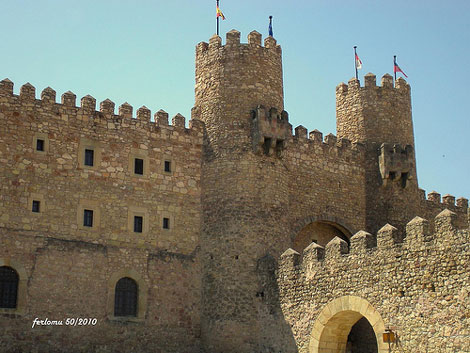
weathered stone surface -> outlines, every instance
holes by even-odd
[[[329,344],[345,350],[349,331],[365,343],[357,351],[373,345],[376,336],[379,352],[386,351],[380,338],[387,326],[401,339],[392,351],[431,352],[464,352],[470,345],[468,199],[431,193],[427,200],[417,183],[409,84],[400,79],[394,85],[391,75],[384,76],[379,87],[374,74],[366,74],[364,88],[356,78],[337,86],[337,136],[298,126],[293,134],[283,100],[281,48],[271,36],[262,41],[260,33],[250,32],[247,43],[240,43],[240,32],[229,31],[226,46],[218,35],[196,47],[196,98],[187,130],[184,117],[178,113],[168,124],[168,113],[159,110],[151,121],[151,111],[144,106],[136,110],[124,102],[115,116],[115,104],[109,100],[102,101],[97,112],[95,98],[86,95],[78,108],[73,92],[65,92],[57,105],[54,91],[48,88],[36,99],[33,85],[23,85],[15,96],[11,80],[0,81],[0,266],[12,267],[19,275],[17,309],[0,308],[1,351],[76,352],[189,352],[193,353],[314,352]],[[114,318],[115,287],[119,278],[131,277],[139,287],[137,316]],[[34,319],[62,320],[68,317],[97,318],[96,326],[31,327]],[[84,226],[84,210],[93,211],[93,226]],[[142,216],[142,232],[135,232],[134,222]],[[39,203],[39,212],[33,212],[33,202]]]

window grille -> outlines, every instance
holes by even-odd
[[[84,209],[84,221],[83,225],[87,227],[93,227],[93,210]]]
[[[134,232],[141,233],[142,233],[143,227],[143,217],[141,216],[134,216]]]
[[[133,279],[126,277],[119,279],[116,285],[115,290],[115,297],[114,316],[131,316],[136,317],[137,315],[138,289],[138,285]]]
[[[0,308],[17,308],[17,297],[18,289],[19,277],[17,273],[13,268],[5,266],[1,266],[0,269]]]
[[[90,149],[85,149],[85,156],[84,165],[89,166],[93,166],[94,164],[94,150]]]
[[[163,228],[166,229],[170,229],[170,219],[168,218],[163,218]]]

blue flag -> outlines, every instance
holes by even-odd
[[[272,23],[272,16],[270,16],[269,19],[270,19],[268,31],[269,31],[269,36],[273,36]]]

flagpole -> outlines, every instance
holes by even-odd
[[[273,36],[272,25],[272,20],[273,16],[269,16],[269,36]]]
[[[394,55],[394,64],[393,68],[394,74],[394,83],[396,80],[396,55]]]
[[[219,18],[218,13],[216,17],[217,25],[217,35],[219,35]],[[216,0],[216,5],[218,9],[219,7],[219,0]]]
[[[357,58],[356,60],[357,55],[356,50],[357,46],[352,47],[354,48],[354,55],[355,71],[355,78],[358,79],[358,75],[357,62]]]

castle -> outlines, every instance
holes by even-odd
[[[57,104],[55,91],[46,87],[37,100],[34,86],[23,84],[18,95],[13,93],[13,83],[7,79],[0,82],[0,304],[1,352],[192,352],[220,353],[413,352],[470,352],[470,241],[467,199],[432,192],[427,195],[417,185],[410,87],[405,81],[384,74],[378,86],[375,75],[365,75],[363,87],[356,78],[336,88],[337,137],[299,126],[293,130],[283,104],[281,48],[273,37],[262,38],[255,30],[249,34],[247,44],[241,44],[239,31],[228,31],[225,46],[217,34],[196,46],[195,104],[188,129],[184,117],[177,114],[169,125],[168,114],[160,109],[153,117],[145,105],[136,111],[126,102],[116,110],[112,100],[101,101],[97,112],[95,98],[85,95],[77,106],[76,95],[66,91]]]

